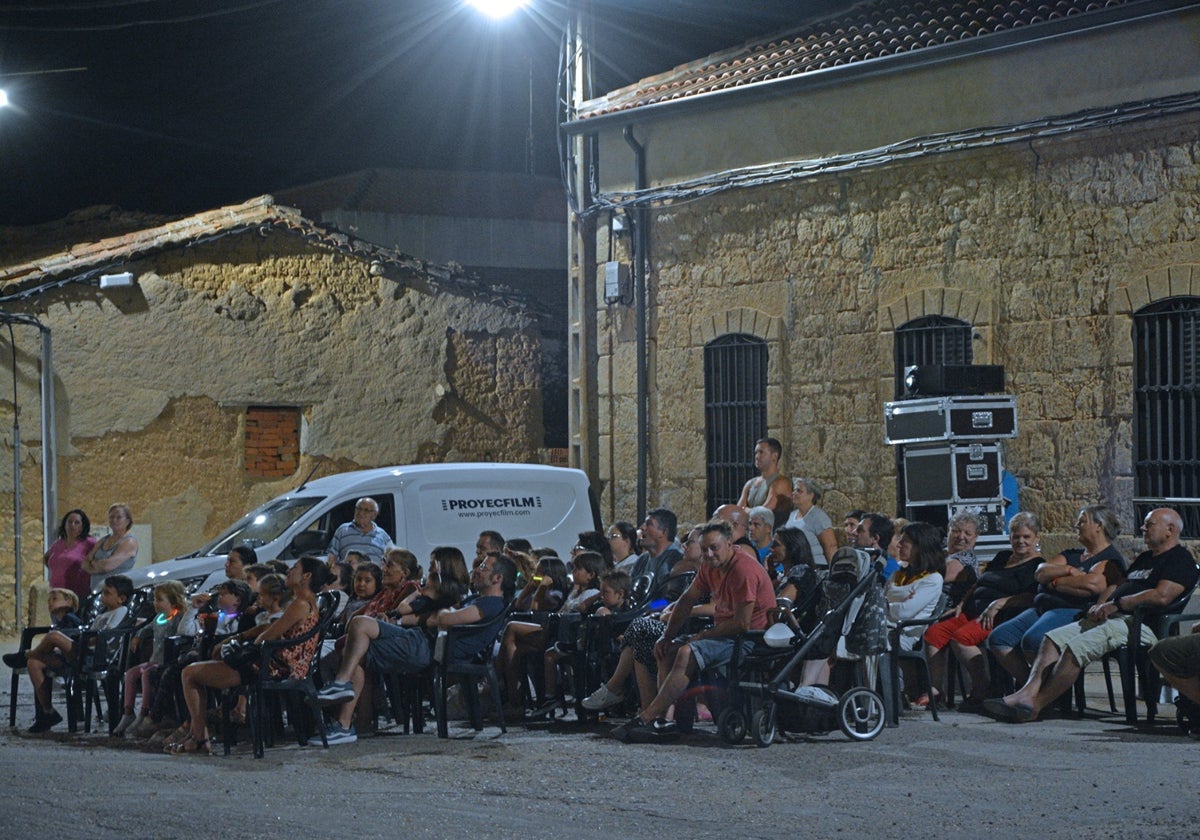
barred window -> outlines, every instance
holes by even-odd
[[[904,394],[904,371],[907,366],[936,364],[965,365],[973,363],[972,326],[965,321],[938,315],[932,315],[911,320],[896,329],[894,341],[894,399],[901,399]],[[896,470],[896,500],[897,515],[904,516],[912,514],[907,507],[903,445],[895,448]],[[938,511],[926,510],[920,513],[927,520],[939,525],[947,516],[944,508]]]
[[[905,368],[912,365],[944,364],[949,365],[968,365],[973,363],[972,326],[962,320],[936,315],[913,319],[896,329],[894,348],[895,399],[900,399],[904,394],[903,377]]]
[[[1184,534],[1191,538],[1200,535],[1200,341],[1200,297],[1190,296],[1172,298],[1152,304],[1135,313],[1133,320],[1134,366],[1134,449],[1136,528],[1149,510],[1163,506],[1175,508],[1184,519]]]
[[[736,502],[746,481],[756,475],[752,455],[756,441],[767,435],[766,398],[768,352],[765,340],[746,334],[730,334],[713,340],[706,345],[704,353],[707,486],[707,510],[711,511],[721,504]]]

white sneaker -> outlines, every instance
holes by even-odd
[[[122,717],[116,726],[113,731],[113,735],[122,737],[125,732],[135,721],[135,715],[126,713]]]
[[[602,684],[597,690],[582,700],[581,705],[586,709],[592,711],[596,711],[604,709],[610,706],[618,704],[624,701],[624,696],[613,692],[608,688],[606,684]]]

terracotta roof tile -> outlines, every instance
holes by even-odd
[[[95,276],[104,271],[159,252],[187,247],[228,235],[276,230],[302,238],[319,249],[341,253],[371,265],[372,274],[397,278],[419,277],[431,286],[514,309],[528,309],[530,303],[520,291],[493,288],[463,274],[458,264],[436,265],[393,249],[383,248],[310,221],[294,208],[279,205],[267,194],[240,204],[223,207],[141,229],[81,242],[67,249],[15,264],[0,265],[0,298],[23,297],[45,288]]]
[[[1140,0],[878,0],[851,8],[829,20],[810,23],[784,36],[773,36],[681,66],[585,103],[577,116],[580,120],[750,85],[929,49],[1086,14],[1117,6],[1138,6]]]

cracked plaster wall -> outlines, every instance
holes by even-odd
[[[423,279],[376,277],[362,261],[320,250],[291,236],[248,234],[131,263],[139,282],[134,289],[101,292],[93,287],[69,286],[42,297],[37,313],[52,330],[58,422],[60,511],[82,506],[99,525],[110,502],[129,501],[137,521],[152,524],[155,561],[192,550],[251,507],[295,485],[316,464],[321,474],[370,466],[438,460],[534,461],[542,440],[538,336],[523,312],[424,284]],[[23,551],[26,583],[38,576],[42,548],[40,445],[36,333],[17,334],[22,443]],[[249,479],[243,469],[244,410],[257,404],[296,406],[303,414],[301,458],[295,475],[279,482]],[[0,545],[12,545],[11,397],[0,402],[0,427],[9,455],[0,459]],[[0,595],[0,629],[12,619],[11,594]],[[4,372],[0,392],[11,394],[11,377]],[[0,574],[11,575],[12,559],[0,561]]]

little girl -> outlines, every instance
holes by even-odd
[[[255,625],[260,626],[271,623],[280,616],[290,601],[292,596],[283,576],[273,573],[265,576],[260,582],[258,602],[259,610],[255,618]]]
[[[137,727],[142,725],[146,718],[152,696],[151,679],[163,662],[166,639],[175,634],[187,604],[185,590],[180,582],[168,581],[154,587],[154,605],[157,615],[130,638],[130,654],[137,651],[147,637],[151,639],[152,651],[147,661],[131,667],[125,671],[124,713],[112,734],[122,736],[131,725]],[[136,719],[133,712],[139,682],[141,686],[142,702]]]
[[[347,614],[352,615],[360,610],[370,602],[378,593],[382,585],[382,570],[380,566],[374,563],[369,562],[360,565],[355,570],[353,578],[353,596],[347,609]]]

